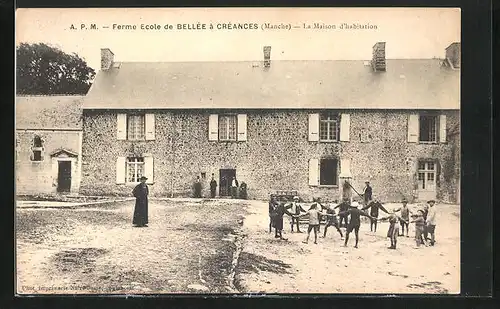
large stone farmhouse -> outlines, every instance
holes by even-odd
[[[80,183],[82,131],[82,106],[83,96],[17,96],[16,101],[16,133],[15,158],[16,194],[20,195],[57,194],[78,194]]]
[[[213,173],[219,184],[217,191],[218,196],[228,195],[229,179],[233,176],[248,185],[248,197],[257,199],[266,198],[272,190],[296,190],[306,199],[318,196],[328,200],[338,199],[341,194],[343,179],[348,180],[359,192],[367,179],[371,182],[375,195],[384,201],[394,201],[406,197],[413,200],[439,199],[444,202],[456,202],[459,190],[460,52],[460,43],[453,43],[443,53],[443,59],[385,59],[386,44],[382,42],[373,45],[373,59],[366,61],[272,61],[270,47],[264,47],[262,60],[240,62],[115,62],[113,53],[107,48],[101,50],[101,69],[83,102],[83,157],[81,194],[129,194],[141,175],[146,175],[150,184],[150,194],[157,196],[191,196],[193,183],[198,175],[204,186],[204,195],[208,195],[208,184]]]

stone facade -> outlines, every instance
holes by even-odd
[[[208,185],[212,172],[219,183],[219,169],[236,169],[236,176],[240,183],[244,181],[248,186],[248,194],[250,199],[267,199],[271,190],[297,190],[306,201],[317,195],[327,200],[339,199],[339,186],[309,186],[309,160],[330,157],[340,160],[350,158],[351,183],[360,193],[365,180],[370,180],[375,195],[384,201],[397,201],[404,196],[412,200],[416,190],[418,161],[422,159],[434,160],[438,166],[436,183],[437,187],[436,198],[445,202],[455,202],[457,186],[457,158],[451,138],[444,143],[430,144],[408,143],[408,115],[419,111],[377,110],[363,110],[339,111],[350,115],[349,141],[335,142],[312,142],[308,140],[308,114],[316,111],[300,110],[261,110],[235,111],[247,115],[247,140],[238,142],[208,141],[209,115],[220,113],[214,110],[155,111],[155,139],[146,141],[117,140],[117,111],[98,111],[84,110],[83,125],[83,160],[81,193],[93,195],[105,194],[130,195],[134,184],[116,184],[117,169],[116,164],[117,156],[146,155],[154,157],[154,179],[149,192],[154,196],[191,196],[193,183],[197,176],[207,175],[202,179],[204,196],[209,196]],[[442,111],[447,118],[447,128],[459,125],[459,111]]]
[[[71,171],[69,193],[78,193],[80,185],[80,174],[81,166],[80,153],[82,137],[82,132],[77,130],[72,131],[64,130],[65,131],[36,129],[34,130],[16,130],[16,193],[20,195],[51,194],[58,193],[58,189],[59,161],[70,161]],[[42,159],[39,161],[32,161],[33,153],[32,148],[35,135],[39,136],[43,142],[42,153]]]
[[[82,104],[83,96],[73,96],[69,95],[55,96],[16,96],[16,160],[15,164],[16,186],[16,193],[20,195],[54,194],[58,192],[76,194],[79,190],[80,182],[81,160],[82,128],[81,130]],[[41,151],[41,160],[34,157],[34,150]],[[35,143],[36,135],[41,139]],[[61,164],[61,174],[58,168]]]

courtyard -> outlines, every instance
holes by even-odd
[[[388,250],[387,223],[379,223],[377,233],[370,232],[368,222],[361,225],[359,249],[354,248],[354,234],[346,248],[343,243],[334,228],[330,228],[326,238],[319,238],[317,243],[302,244],[306,234],[290,233],[287,217],[285,221],[284,240],[275,239],[268,229],[269,220],[267,202],[259,201],[223,199],[151,199],[149,205],[149,228],[134,228],[131,224],[134,200],[125,200],[96,204],[70,204],[47,202],[31,205],[27,203],[17,207],[16,234],[17,291],[21,294],[87,294],[98,293],[121,294],[199,293],[373,293],[391,294],[408,293],[454,294],[460,292],[460,209],[458,205],[438,204],[438,222],[435,246],[416,249],[413,240],[414,226],[410,225],[410,237],[400,237],[397,250]]]

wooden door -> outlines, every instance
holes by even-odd
[[[422,161],[419,162],[417,178],[418,182],[418,187],[417,191],[418,195],[418,200],[424,201],[436,198],[436,184],[437,172],[436,163],[432,161]]]
[[[234,169],[222,169],[220,170],[219,189],[219,196],[230,196],[231,192],[231,185],[233,177],[236,177],[236,170]]]
[[[70,192],[71,186],[71,161],[59,161],[58,164],[58,182],[57,191],[60,192]]]

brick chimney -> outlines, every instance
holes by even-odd
[[[375,72],[381,71],[384,72],[386,71],[386,60],[385,47],[386,43],[384,42],[377,42],[373,47],[372,67]]]
[[[454,42],[446,48],[446,58],[449,62],[449,63],[452,67],[453,68],[460,68],[461,56],[461,44],[458,42]]]
[[[106,70],[110,69],[113,64],[114,60],[114,55],[112,51],[108,48],[101,48],[101,70]]]
[[[271,50],[271,46],[264,46],[263,50],[264,54],[264,67],[270,67],[271,62],[270,58]]]

